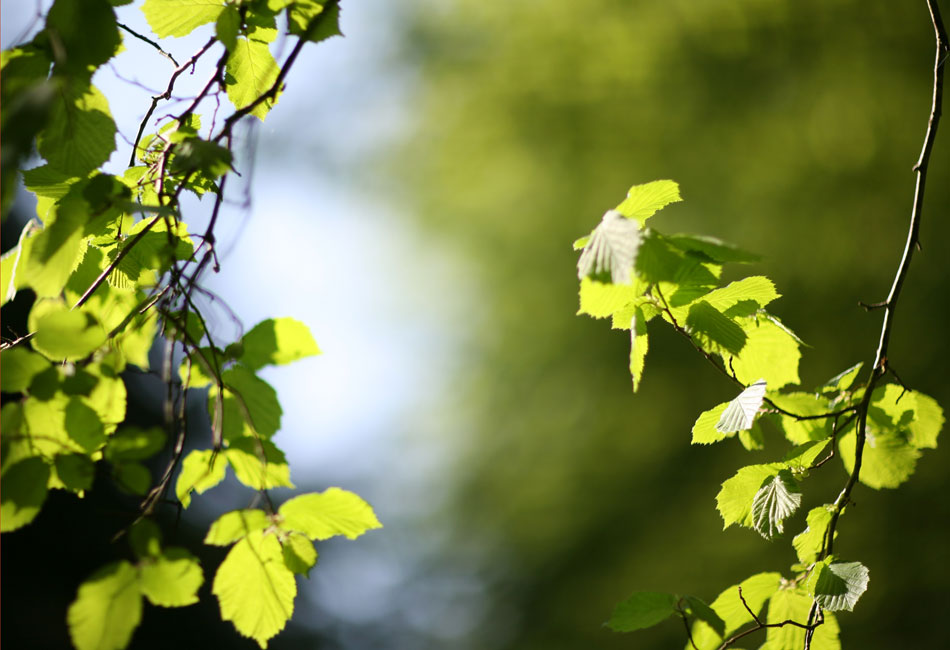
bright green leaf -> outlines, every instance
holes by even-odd
[[[47,13],[46,28],[52,39],[55,34],[55,71],[72,75],[84,76],[89,74],[89,68],[99,67],[113,57],[121,43],[115,15],[108,0],[83,0],[82,4],[71,0],[57,0]]]
[[[79,587],[77,597],[69,607],[67,615],[70,637],[77,650],[121,650],[128,645],[135,629],[140,623],[142,612],[142,603],[136,570],[130,563],[124,561],[106,565],[96,572]]]
[[[240,13],[236,5],[229,4],[221,12],[216,20],[216,36],[222,43],[229,52],[235,49],[241,21]]]
[[[768,318],[758,317],[739,318],[747,339],[739,355],[724,357],[727,366],[735,372],[738,379],[746,385],[763,377],[774,391],[789,384],[799,384],[798,365],[801,354],[798,341],[784,329]]]
[[[806,521],[807,525],[803,532],[795,536],[792,542],[797,554],[800,563],[806,566],[815,562],[822,551],[827,530],[832,518],[833,506],[828,504],[811,509],[808,513]],[[837,537],[837,530],[834,536]]]
[[[222,452],[234,471],[238,480],[249,487],[258,490],[279,487],[294,487],[290,480],[290,468],[283,453],[270,440],[247,437],[230,440],[228,446]]]
[[[335,3],[330,7],[325,16],[320,16],[324,9],[327,0],[294,0],[289,13],[289,27],[292,34],[306,38],[310,42],[319,42],[335,35],[341,35],[339,27],[339,3]],[[314,20],[320,21],[313,25]],[[283,2],[277,2],[278,7]]]
[[[238,358],[240,362],[252,371],[269,364],[283,365],[307,357],[320,354],[320,350],[306,325],[291,318],[266,319],[256,325],[242,337],[242,352]]]
[[[192,491],[200,494],[216,486],[225,479],[227,463],[223,455],[211,449],[204,450],[192,450],[184,459],[176,484],[176,496],[185,509],[190,505]]]
[[[828,446],[830,439],[816,441],[811,441],[797,446],[788,452],[782,462],[796,475],[804,472],[810,469]]]
[[[685,604],[686,611],[694,616],[697,620],[701,621],[709,626],[720,635],[724,635],[725,623],[721,617],[707,604],[699,598],[692,596],[684,596],[682,600]]]
[[[242,539],[253,532],[262,530],[268,527],[271,522],[264,510],[254,509],[245,509],[228,512],[217,519],[210,527],[204,540],[204,544],[226,546]]]
[[[152,30],[161,38],[169,36],[181,37],[190,33],[199,26],[215,21],[224,9],[224,2],[220,0],[147,0],[141,8]]]
[[[153,427],[146,429],[131,426],[127,426],[117,431],[109,440],[105,452],[107,460],[113,461],[118,460],[145,460],[153,456],[164,448],[167,437],[161,427]]]
[[[315,565],[317,558],[317,553],[313,542],[304,535],[296,532],[291,532],[285,538],[281,540],[282,550],[285,564],[293,573],[309,575],[310,569]]]
[[[669,242],[682,250],[700,254],[712,262],[722,264],[731,262],[748,263],[759,261],[761,257],[742,250],[732,245],[712,237],[700,235],[679,234],[666,237]]]
[[[154,605],[165,607],[181,607],[198,602],[197,592],[204,580],[202,569],[197,559],[184,549],[171,547],[165,550],[162,555],[144,561],[140,569],[140,588],[142,593]]]
[[[700,300],[691,305],[685,323],[693,338],[703,349],[713,353],[722,350],[738,354],[746,344],[746,334],[738,324],[704,300]]]
[[[219,600],[222,619],[232,621],[239,633],[256,641],[262,648],[266,648],[268,640],[282,630],[293,613],[293,602],[296,595],[296,583],[293,572],[285,566],[281,545],[276,536],[255,531],[237,542],[217,570],[212,590]]]
[[[11,393],[24,392],[29,388],[34,376],[50,367],[50,362],[42,356],[31,351],[24,347],[15,347],[3,351],[0,355],[2,362],[2,373],[0,373],[0,390]]]
[[[778,624],[788,620],[803,622],[807,621],[812,605],[812,597],[800,589],[789,588],[776,591],[770,599],[766,622],[770,624]],[[805,630],[796,626],[785,625],[780,627],[771,627],[766,631],[766,643],[759,650],[801,650],[804,646]],[[824,623],[816,628],[811,645],[811,650],[840,650],[840,643],[838,639],[839,627],[833,614],[824,611]]]
[[[725,434],[748,430],[752,428],[755,419],[762,404],[766,389],[766,382],[760,379],[747,387],[735,398],[728,403],[715,427],[717,431]]]
[[[641,309],[637,307],[636,316],[632,319],[630,332],[631,336],[631,340],[630,363],[629,368],[631,373],[633,384],[633,391],[636,392],[640,384],[645,364],[645,357],[648,351],[649,343],[648,333],[645,320]]]
[[[824,440],[830,437],[833,418],[798,419],[789,415],[778,414],[776,417],[787,439],[794,444],[801,445],[810,442]],[[802,416],[811,416],[825,414],[831,412],[830,404],[827,398],[813,393],[797,392],[784,394],[773,392],[767,396],[775,406],[795,415]]]
[[[246,107],[270,89],[278,77],[279,69],[266,43],[257,40],[241,37],[228,58],[226,69],[226,89],[228,97],[237,110]],[[250,113],[263,121],[278,100],[274,99],[267,99],[256,106]]]
[[[692,437],[691,444],[711,444],[732,437],[733,433],[723,433],[717,429],[717,425],[721,418],[723,413],[730,404],[730,402],[726,402],[718,405],[700,414],[692,428]]]
[[[227,389],[225,399],[235,401],[239,411],[259,436],[270,437],[279,430],[282,412],[275,390],[267,383],[241,365],[235,365],[222,373],[222,379]]]
[[[581,281],[591,275],[609,274],[611,283],[618,285],[630,285],[632,281],[631,277],[640,241],[639,227],[636,222],[626,218],[616,211],[608,210],[604,215],[602,220],[594,230],[578,261],[578,277]]]
[[[678,184],[670,180],[659,180],[631,187],[625,200],[616,207],[617,211],[627,218],[637,220],[642,227],[648,218],[670,203],[681,201]]]
[[[580,287],[580,307],[577,314],[587,314],[595,318],[602,318],[610,316],[639,297],[642,291],[638,285],[616,284],[602,282],[586,277],[581,280]]]
[[[38,151],[52,167],[62,173],[72,176],[84,177],[108,160],[115,147],[116,126],[111,116],[106,98],[96,87],[74,79],[63,83],[52,106],[49,124],[39,135],[37,142]]]
[[[15,530],[29,523],[37,516],[47,496],[47,485],[49,478],[49,467],[42,459],[34,457],[20,461],[6,468],[0,480],[0,532],[7,532]]]
[[[724,529],[735,523],[742,526],[752,528],[754,524],[752,516],[752,505],[756,495],[763,486],[774,478],[784,467],[779,463],[752,465],[741,468],[734,476],[723,483],[722,488],[716,497],[717,503],[717,508],[724,520]]]
[[[916,469],[916,462],[922,453],[902,438],[899,434],[889,431],[873,431],[869,418],[867,437],[864,445],[862,463],[859,479],[861,483],[875,489],[886,488],[896,488],[907,480]],[[855,458],[856,435],[853,425],[839,440],[839,453],[846,471],[850,474],[853,470]]]
[[[38,319],[35,335],[32,342],[36,349],[52,360],[77,360],[86,357],[105,342],[107,334],[94,317],[82,311],[63,308],[47,314]]]
[[[370,505],[354,493],[336,487],[332,487],[321,493],[313,493],[297,496],[284,503],[279,509],[282,520],[280,524],[282,529],[300,532],[315,540],[323,540],[338,535],[343,535],[353,540],[368,530],[382,527]]]

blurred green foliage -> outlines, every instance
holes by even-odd
[[[479,291],[467,307],[466,373],[447,393],[444,436],[463,436],[445,514],[454,532],[434,565],[472,566],[489,587],[490,610],[463,647],[539,649],[682,647],[686,635],[675,622],[631,638],[601,627],[615,604],[636,590],[677,591],[712,600],[721,590],[761,571],[784,570],[796,560],[788,541],[764,542],[751,530],[722,529],[713,501],[720,484],[741,465],[779,458],[784,449],[777,433],[767,434],[766,450],[750,457],[735,441],[712,448],[690,448],[690,428],[700,412],[734,396],[734,389],[675,335],[658,326],[652,333],[643,384],[634,397],[627,368],[628,336],[574,315],[577,305],[574,239],[587,233],[632,184],[668,177],[679,181],[685,201],[656,216],[658,229],[711,234],[764,256],[745,272],[768,274],[784,297],[771,308],[809,344],[801,365],[803,386],[814,386],[857,362],[873,360],[881,313],[865,313],[856,302],[884,299],[902,251],[912,202],[913,174],[930,108],[934,39],[926,4],[756,0],[610,0],[489,3],[458,0],[453,3],[419,3],[404,12],[411,26],[402,54],[419,72],[415,131],[384,169],[424,224],[473,264]],[[855,613],[841,616],[845,648],[938,647],[946,635],[934,623],[948,604],[946,542],[950,527],[946,449],[926,454],[911,482],[897,491],[855,490],[856,504],[843,519],[836,551],[871,568],[872,582]],[[932,161],[922,231],[922,253],[914,261],[897,314],[890,361],[906,383],[950,405],[950,384],[946,381],[948,268],[945,257],[950,199],[950,136],[940,133]],[[814,474],[808,493],[832,500],[846,479],[837,460]],[[818,503],[806,503],[786,527],[789,537],[804,528],[804,514]]]

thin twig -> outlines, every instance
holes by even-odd
[[[171,54],[163,49],[158,43],[148,38],[132,29],[123,23],[117,22],[117,26],[121,28],[137,38],[145,42],[154,48],[163,56],[168,59],[178,68],[179,64]]]

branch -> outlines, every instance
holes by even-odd
[[[153,47],[162,55],[173,63],[177,68],[179,64],[170,53],[166,51],[154,41],[135,31],[123,23],[117,22],[117,26],[121,28],[137,38],[145,42]]]

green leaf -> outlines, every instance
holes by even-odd
[[[236,46],[231,52],[226,65],[226,90],[229,98],[236,109],[241,109],[249,105],[270,89],[278,77],[279,67],[271,54],[267,43],[247,38],[238,38]],[[250,113],[263,121],[277,101],[276,97],[260,102]]]
[[[226,513],[213,522],[204,540],[204,544],[223,546],[229,545],[256,531],[261,531],[271,525],[271,520],[263,510],[255,509],[244,509]]]
[[[141,8],[152,30],[161,38],[169,36],[181,37],[190,33],[197,27],[215,21],[224,9],[224,2],[220,0],[147,0]]]
[[[630,334],[631,332],[630,370],[632,378],[634,393],[638,390],[645,364],[645,357],[648,351],[649,341],[645,318],[641,309],[637,307],[634,318],[631,321]]]
[[[195,137],[191,137],[183,140],[176,146],[170,172],[176,174],[186,174],[198,171],[211,178],[217,178],[231,170],[232,156],[230,150],[216,143]]]
[[[869,570],[859,562],[839,563],[832,563],[827,559],[814,569],[809,577],[807,587],[813,593],[818,604],[825,609],[831,611],[852,611],[860,596],[866,591],[869,579]]]
[[[811,441],[797,446],[788,452],[782,462],[796,475],[808,471],[828,446],[831,438],[818,441]]]
[[[636,222],[623,217],[620,213],[609,209],[592,233],[578,261],[578,277],[581,281],[588,276],[609,273],[612,283],[619,285],[630,285],[632,273],[640,241],[639,227]]]
[[[802,494],[798,491],[798,487],[787,470],[783,470],[759,489],[754,496],[751,510],[753,526],[764,538],[769,539],[784,532],[784,519],[791,515],[797,510],[801,503]]]
[[[800,563],[807,566],[815,562],[822,549],[827,529],[831,521],[833,509],[833,505],[828,504],[811,509],[808,513],[806,521],[807,525],[804,531],[794,537],[792,544],[796,551]],[[837,537],[837,530],[834,536]]]
[[[653,626],[665,620],[674,614],[677,598],[671,594],[652,592],[637,592],[617,605],[606,625],[616,632],[628,632]]]
[[[717,424],[721,419],[723,413],[732,402],[727,402],[718,405],[700,414],[692,428],[692,437],[691,444],[711,444],[732,437],[733,433],[724,433],[717,429]]]
[[[707,604],[699,598],[692,596],[684,596],[682,600],[685,602],[687,612],[691,614],[698,620],[703,622],[708,625],[721,636],[724,635],[725,623],[721,617]]]
[[[723,483],[722,488],[716,497],[717,503],[717,508],[724,520],[724,529],[735,523],[745,527],[753,528],[752,503],[760,489],[769,482],[773,480],[784,467],[780,462],[771,464],[753,465],[741,468],[734,476]]]
[[[642,227],[648,218],[670,203],[681,201],[678,184],[670,180],[659,180],[631,187],[627,194],[627,198],[616,207],[617,211],[627,218],[637,220]]]
[[[100,569],[80,586],[76,598],[69,607],[67,617],[70,637],[77,650],[121,650],[128,645],[135,629],[140,623],[142,612],[142,602],[136,570],[129,562],[124,561],[110,564]]]
[[[238,358],[240,362],[252,371],[271,364],[282,365],[307,357],[320,354],[320,350],[306,325],[291,318],[266,319],[257,324],[242,337],[242,352]]]
[[[237,37],[240,29],[241,23],[240,13],[236,5],[229,4],[221,12],[216,20],[216,36],[229,52],[235,49],[237,42]]]
[[[225,400],[235,402],[239,412],[259,436],[270,437],[279,430],[282,412],[276,392],[271,386],[241,365],[235,365],[222,373],[222,379],[226,387]]]
[[[50,367],[50,363],[46,358],[23,347],[15,347],[3,351],[1,356],[2,362],[2,373],[0,373],[0,391],[13,393],[22,392],[27,390],[36,375]]]
[[[29,239],[28,246],[24,246],[17,274],[17,286],[30,286],[39,297],[59,297],[63,290],[63,286],[82,258],[86,245],[83,241],[82,229],[88,218],[88,207],[83,200],[73,200],[60,202],[47,220],[46,226],[37,234]]]
[[[72,79],[63,84],[52,105],[49,124],[38,136],[37,145],[39,152],[53,168],[67,175],[84,177],[107,161],[115,148],[116,126],[111,116],[107,99],[95,86]]]
[[[728,403],[715,427],[717,431],[726,434],[751,429],[763,401],[766,389],[766,384],[765,380],[760,380],[745,388],[738,396]]]
[[[896,384],[888,384],[875,389],[869,411],[869,417],[876,427],[899,430],[914,448],[936,448],[938,436],[944,422],[943,412],[935,400],[917,391],[906,391]]]
[[[668,241],[679,249],[701,255],[710,261],[719,264],[732,262],[741,263],[749,263],[758,261],[762,258],[757,255],[744,251],[730,244],[709,236],[700,235],[679,234],[666,237]]]
[[[135,522],[129,532],[129,541],[130,545],[137,557],[141,559],[157,557],[161,555],[161,542],[162,538],[160,529],[156,523],[150,519],[146,518],[142,518]]]
[[[29,523],[37,516],[47,496],[47,485],[50,473],[47,464],[40,458],[34,457],[25,459],[6,468],[0,479],[0,532],[7,532],[15,530]]]
[[[861,470],[859,478],[860,482],[874,489],[895,488],[905,482],[915,472],[917,460],[922,453],[895,432],[886,430],[875,430],[869,417],[867,436],[864,446]],[[847,433],[839,438],[839,453],[846,471],[850,474],[853,470],[855,459],[856,434],[853,425]]]
[[[230,440],[228,446],[222,452],[233,469],[238,480],[249,487],[258,490],[279,487],[294,487],[290,480],[290,468],[283,453],[270,440],[247,437]]]
[[[604,318],[610,316],[632,302],[642,294],[642,289],[638,283],[631,285],[602,282],[586,277],[581,280],[580,287],[580,307],[577,314],[587,314],[595,318]]]
[[[741,280],[733,282],[726,286],[706,294],[703,299],[718,310],[725,313],[738,304],[747,301],[752,301],[754,305],[752,311],[754,313],[781,296],[776,291],[772,282],[764,276],[751,276]]]
[[[198,602],[197,592],[204,580],[202,569],[197,559],[184,549],[171,547],[165,550],[163,555],[144,561],[140,569],[140,591],[154,605],[165,607],[182,607]]]
[[[368,530],[382,527],[370,505],[354,493],[336,487],[332,487],[321,493],[313,493],[297,496],[285,502],[278,510],[283,520],[279,523],[282,529],[303,533],[313,540],[323,540],[338,535],[343,535],[350,539],[355,539]]]
[[[771,320],[760,316],[739,319],[747,338],[739,356],[724,356],[725,364],[731,368],[742,383],[748,384],[760,378],[764,378],[774,391],[789,384],[799,384],[798,365],[801,354],[798,341],[784,329]]]
[[[166,436],[161,427],[152,427],[147,429],[131,426],[121,428],[109,439],[105,452],[106,459],[112,462],[119,460],[145,460],[152,457],[164,448],[166,441]]]
[[[711,604],[712,609],[724,620],[724,631],[719,634],[720,638],[753,621],[747,610],[745,605],[759,616],[765,604],[778,589],[781,581],[781,574],[772,572],[757,574],[748,578],[737,585],[723,591]],[[742,599],[738,596],[741,588]],[[746,605],[741,602],[744,598]]]
[[[721,349],[736,354],[742,350],[746,343],[746,334],[738,324],[704,300],[699,300],[690,307],[685,324],[693,337],[703,349],[712,352],[717,352]]]
[[[84,0],[81,4],[71,0],[57,0],[47,13],[46,28],[51,40],[55,37],[53,52],[55,56],[55,72],[82,77],[90,74],[89,69],[98,67],[112,58],[120,46],[121,40],[116,23],[116,17],[109,2],[105,0]]]
[[[799,445],[815,441],[825,440],[831,436],[833,418],[800,419],[780,414],[775,417],[778,421],[787,439],[794,444]],[[767,395],[775,406],[795,415],[804,416],[811,416],[829,413],[832,409],[827,398],[813,393],[797,392],[784,394],[773,392]]]
[[[319,22],[311,29],[311,24],[323,11],[327,0],[295,0],[291,5],[289,13],[289,27],[292,34],[302,37],[306,36],[307,40],[316,43],[336,35],[342,35],[339,26],[339,3],[335,3],[327,11],[327,15],[319,18]],[[277,2],[278,6],[284,2]]]
[[[55,311],[50,312],[38,319],[35,336],[32,341],[34,348],[52,360],[63,360],[72,361],[85,358],[105,342],[107,333],[92,315],[79,310],[70,310],[64,307]]]
[[[791,619],[803,623],[807,621],[812,604],[812,597],[801,589],[787,588],[776,591],[770,599],[766,622],[775,625]],[[796,626],[785,625],[780,627],[769,627],[766,634],[766,643],[758,650],[801,650],[804,646],[805,630]],[[826,611],[824,615],[824,623],[817,627],[811,643],[811,650],[840,650],[839,627],[834,615]]]
[[[285,538],[281,540],[282,549],[285,565],[293,572],[299,574],[304,574],[309,577],[309,571],[315,565],[317,558],[317,553],[313,542],[308,539],[305,535],[294,532],[290,532]]]
[[[137,462],[124,462],[113,465],[113,477],[118,487],[122,490],[131,494],[138,495],[144,495],[148,492],[152,482],[152,478],[150,470],[145,466]]]
[[[225,479],[227,464],[226,459],[220,454],[211,449],[204,450],[192,450],[184,459],[176,484],[176,496],[185,509],[190,505],[192,492],[203,493],[219,484]]]
[[[58,479],[71,491],[78,492],[90,489],[93,483],[95,472],[95,466],[88,456],[70,453],[57,455],[54,460],[54,465]]]
[[[213,584],[213,592],[219,600],[222,619],[232,621],[239,633],[256,641],[262,648],[266,648],[268,640],[281,631],[293,613],[293,603],[296,592],[296,583],[293,572],[285,566],[281,545],[275,535],[265,535],[256,530],[236,543],[218,569]]]
[[[852,385],[858,374],[863,366],[863,362],[858,362],[857,364],[843,371],[829,380],[818,389],[822,392],[836,392],[849,389]]]

